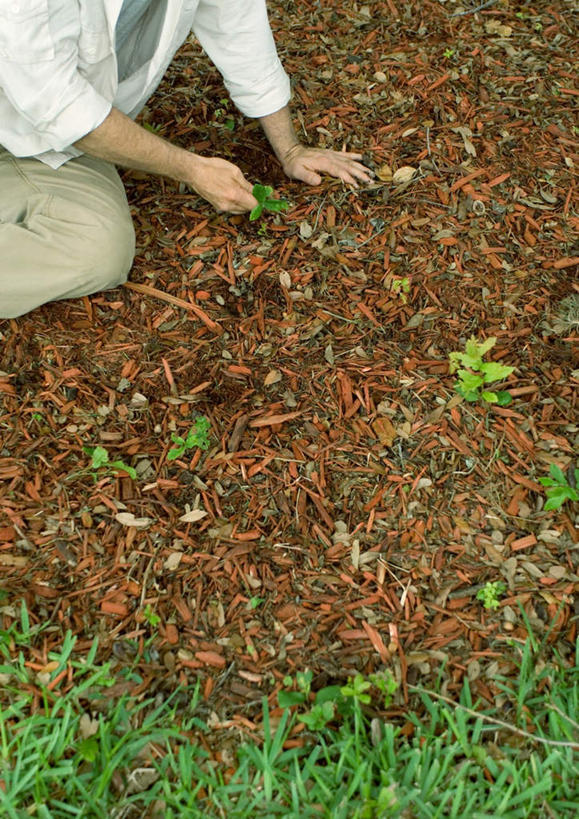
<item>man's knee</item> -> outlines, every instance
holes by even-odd
[[[133,262],[135,250],[135,233],[129,210],[112,203],[106,210],[98,210],[87,207],[71,212],[73,207],[69,201],[53,201],[50,210],[53,231],[62,237],[62,247],[69,247],[70,257],[67,265],[70,277],[69,288],[67,294],[62,294],[60,298],[74,297],[114,288],[126,281]]]

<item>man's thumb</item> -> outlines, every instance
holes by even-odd
[[[304,170],[300,175],[300,179],[308,184],[315,186],[319,185],[321,183],[322,179],[320,175],[312,171]]]

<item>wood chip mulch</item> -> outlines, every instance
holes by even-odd
[[[271,3],[271,17],[283,61],[293,80],[296,122],[310,143],[362,151],[379,177],[369,189],[353,191],[330,179],[314,189],[284,179],[257,126],[231,109],[218,74],[193,42],[182,48],[143,117],[176,143],[236,161],[251,181],[270,184],[292,204],[288,213],[258,222],[215,214],[200,200],[173,183],[129,172],[124,175],[138,233],[138,255],[129,286],[90,298],[48,306],[20,320],[0,323],[0,563],[3,587],[0,622],[5,629],[19,619],[19,601],[24,598],[34,624],[48,623],[27,660],[40,674],[69,628],[78,636],[75,652],[82,655],[99,635],[99,658],[120,667],[131,661],[153,631],[144,612],[159,615],[158,635],[140,666],[142,694],[162,693],[198,678],[215,724],[253,727],[263,693],[274,706],[285,675],[310,667],[316,687],[388,667],[402,684],[396,706],[402,714],[412,685],[432,686],[444,665],[444,694],[456,697],[467,674],[476,697],[493,704],[499,693],[494,676],[515,673],[513,646],[524,644],[529,626],[563,656],[569,656],[576,635],[577,505],[546,513],[540,478],[554,462],[571,475],[577,459],[577,340],[579,325],[576,87],[577,38],[570,2],[496,3],[472,15],[473,2]],[[498,338],[491,359],[517,367],[506,386],[515,398],[509,408],[466,403],[454,390],[447,357],[471,336]],[[211,419],[211,446],[168,461],[172,431],[184,435],[201,414]],[[97,445],[137,469],[138,480],[101,470],[94,481],[83,447]],[[489,580],[508,585],[497,611],[485,610],[475,594]],[[72,682],[66,674],[52,688],[55,696]],[[408,279],[407,295],[394,283]]]

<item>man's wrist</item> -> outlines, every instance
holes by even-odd
[[[260,122],[266,136],[277,158],[283,165],[295,150],[300,147],[300,143],[294,129],[289,109],[287,106],[269,115],[260,118]]]

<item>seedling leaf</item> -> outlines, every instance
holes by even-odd
[[[250,213],[250,218],[249,216],[250,221],[254,221],[258,219],[259,219],[263,212],[263,204],[258,204]]]
[[[135,469],[125,464],[123,461],[118,460],[108,464],[112,467],[125,472],[134,480],[138,479],[137,478],[137,473]]]
[[[506,406],[513,402],[513,398],[509,391],[497,391],[497,397],[499,406]]]
[[[255,184],[252,191],[253,195],[261,205],[267,200],[273,192],[273,188],[270,186],[266,186],[259,184]]]
[[[478,389],[484,383],[484,379],[482,375],[474,374],[462,368],[458,373],[460,380],[461,389],[468,391],[472,391]]]
[[[278,703],[281,708],[285,708],[304,703],[306,699],[306,695],[302,692],[296,691],[282,691],[284,690],[278,692]]]
[[[512,373],[514,371],[514,367],[505,365],[495,362],[486,362],[481,364],[479,368],[484,375],[484,379],[486,383],[502,380]]]
[[[498,397],[497,393],[490,391],[483,391],[481,395],[482,398],[489,403],[498,403]]]
[[[551,463],[549,471],[551,475],[559,485],[566,486],[568,482],[565,475],[561,469],[555,463]]]

